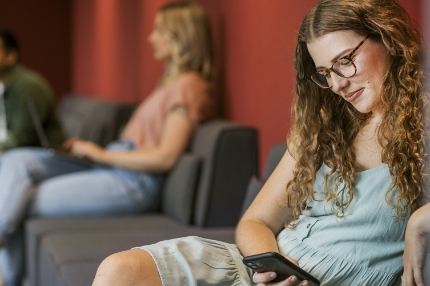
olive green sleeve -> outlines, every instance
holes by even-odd
[[[5,99],[6,114],[8,129],[8,135],[5,141],[0,143],[2,150],[7,150],[13,148],[24,146],[40,146],[40,143],[35,126],[30,114],[27,101],[32,101],[37,111],[42,123],[48,115],[51,108],[54,108],[53,101],[50,96],[44,88],[35,84],[27,84],[13,89],[13,92],[7,100]]]

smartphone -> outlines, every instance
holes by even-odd
[[[282,281],[293,275],[295,275],[298,279],[296,285],[304,280],[308,280],[310,286],[320,286],[320,281],[304,270],[290,261],[280,254],[275,252],[266,252],[268,253],[263,253],[245,257],[243,259],[243,263],[253,270],[255,272],[275,272],[278,276],[270,282],[277,282]]]

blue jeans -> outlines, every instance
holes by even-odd
[[[0,238],[5,242],[5,246],[0,249],[0,269],[8,285],[18,285],[23,268],[23,248],[22,224],[26,216],[47,217],[97,216],[136,213],[156,209],[160,200],[160,191],[164,176],[136,172],[114,167],[98,166],[89,167],[66,161],[48,155],[45,149],[33,148],[21,148],[4,153],[0,158]],[[132,143],[126,142],[117,142],[107,147],[116,150],[133,149]]]

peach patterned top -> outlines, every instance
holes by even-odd
[[[197,72],[189,72],[181,75],[174,81],[167,85],[158,87],[141,103],[127,124],[121,136],[121,140],[128,140],[134,143],[137,149],[152,148],[158,146],[167,114],[176,107],[180,106],[185,108],[188,116],[194,127],[200,122],[210,119],[215,116],[215,100],[208,82],[203,79]]]

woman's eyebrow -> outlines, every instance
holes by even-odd
[[[332,65],[335,62],[350,50],[353,50],[353,48],[348,48],[344,50],[343,50],[336,55],[331,61]],[[320,66],[316,67],[316,69],[325,69],[327,68],[323,66]]]
[[[335,62],[345,54],[349,51],[352,51],[353,49],[354,48],[349,48],[347,49],[346,49],[338,53],[331,61],[333,63]]]

